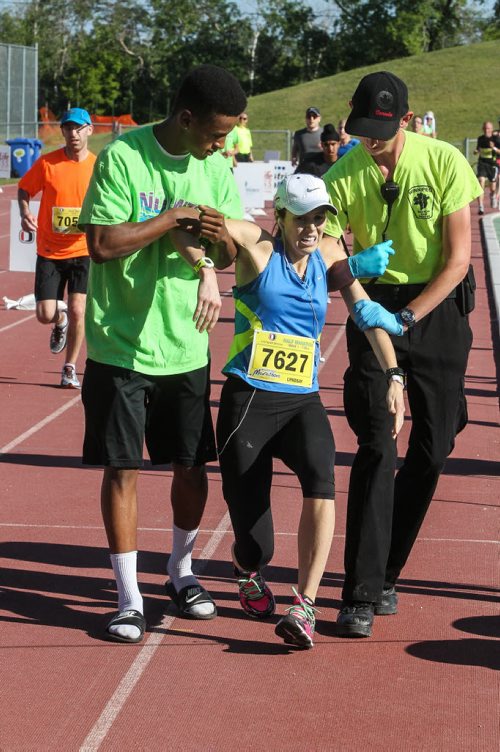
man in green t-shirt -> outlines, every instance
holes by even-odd
[[[241,113],[238,119],[238,125],[236,126],[237,140],[237,151],[235,155],[236,161],[245,163],[254,161],[252,151],[253,144],[251,132],[248,126],[248,117],[247,113]]]
[[[101,496],[102,511],[118,590],[118,612],[107,625],[106,637],[123,642],[140,642],[145,632],[142,597],[137,585],[137,477],[142,463],[144,438],[152,464],[172,463],[173,549],[167,565],[167,591],[182,616],[207,620],[217,615],[214,601],[193,575],[191,556],[207,496],[206,462],[217,458],[210,409],[208,334],[217,321],[221,303],[212,260],[197,250],[178,255],[168,233],[173,229],[186,226],[186,207],[192,207],[191,230],[195,231],[204,207],[216,207],[225,217],[240,218],[243,213],[235,181],[219,151],[247,101],[235,76],[216,66],[202,65],[190,72],[179,86],[170,117],[159,124],[134,130],[111,143],[99,156],[80,216],[80,225],[85,228],[92,261],[86,310],[87,362],[82,391],[86,422],[83,463],[104,466]],[[232,260],[236,251],[230,239],[216,245],[215,252]]]
[[[342,607],[337,620],[338,635],[349,637],[370,637],[375,614],[394,614],[397,610],[396,582],[413,546],[446,459],[453,448],[456,435],[467,423],[464,378],[472,336],[463,299],[471,252],[470,203],[481,193],[473,172],[463,155],[450,145],[405,130],[414,113],[409,110],[407,85],[391,73],[380,72],[364,76],[354,94],[345,130],[362,142],[331,167],[324,177],[332,202],[340,212],[327,223],[326,233],[339,240],[348,223],[353,233],[353,257],[337,264],[338,287],[348,283],[347,272],[376,279],[364,282],[372,301],[361,301],[355,305],[354,320],[346,324],[350,366],[345,375],[344,404],[349,424],[357,435],[359,448],[352,467],[349,490],[345,550],[345,578]],[[404,462],[395,475],[397,452],[385,406],[386,378],[405,378],[413,423]],[[392,339],[401,368],[383,374],[362,331],[378,325],[393,335]],[[392,239],[395,251],[390,257],[384,274],[359,274],[359,249]]]

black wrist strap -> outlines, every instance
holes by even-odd
[[[402,378],[403,379],[403,383],[406,384],[406,376],[405,372],[402,368],[398,367],[392,367],[394,368],[390,368],[385,371],[385,375],[387,380],[390,380],[392,376],[398,376]]]

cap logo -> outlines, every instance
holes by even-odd
[[[380,110],[387,111],[391,109],[393,104],[394,99],[393,95],[389,92],[385,90],[383,90],[376,95],[375,101],[377,106]]]

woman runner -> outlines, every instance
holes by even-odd
[[[302,487],[303,502],[298,534],[298,582],[289,612],[279,620],[274,631],[288,644],[303,648],[312,648],[315,623],[315,599],[330,550],[334,529],[334,440],[328,417],[319,395],[318,368],[320,361],[320,337],[326,318],[328,271],[340,256],[336,246],[321,244],[328,211],[335,213],[322,179],[306,174],[294,174],[280,183],[275,198],[275,212],[278,231],[276,237],[247,221],[225,220],[225,228],[236,244],[235,334],[224,372],[227,378],[222,390],[217,426],[217,439],[224,497],[229,509],[235,537],[232,553],[241,606],[249,616],[262,620],[275,612],[275,599],[261,572],[273,556],[274,538],[270,496],[273,473],[273,458],[280,458],[297,476]],[[388,372],[387,410],[394,415],[394,438],[400,430],[404,414],[403,381],[398,372],[395,354],[388,335],[379,328],[365,332],[383,369]],[[221,214],[201,206],[201,235],[210,241],[219,236]],[[340,291],[350,311],[355,302],[367,296],[358,282],[351,282]]]

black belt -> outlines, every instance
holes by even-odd
[[[428,283],[414,284],[368,284],[363,284],[363,287],[372,300],[389,305],[403,306],[418,296],[426,287]],[[455,287],[446,297],[446,299],[453,299],[457,297],[457,291]]]

